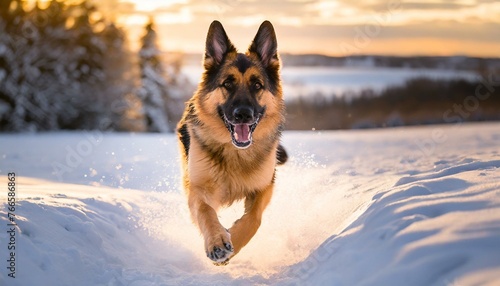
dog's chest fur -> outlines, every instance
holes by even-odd
[[[206,145],[194,139],[190,147],[188,159],[188,171],[190,184],[204,189],[207,198],[214,207],[229,205],[236,201],[263,189],[273,182],[276,163],[276,150],[278,142],[271,144],[272,149],[268,150],[261,148],[257,142],[247,149],[243,150],[236,149],[231,143]]]

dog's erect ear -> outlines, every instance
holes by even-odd
[[[261,25],[252,43],[249,48],[249,53],[256,53],[259,57],[264,67],[266,67],[278,61],[277,50],[277,41],[274,29],[272,25],[269,21],[264,21]]]
[[[210,26],[207,36],[204,62],[205,68],[208,69],[214,65],[220,65],[223,60],[225,55],[228,53],[236,50],[230,41],[222,25],[219,21],[213,21]]]

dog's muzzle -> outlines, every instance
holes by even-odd
[[[231,135],[233,145],[240,149],[245,149],[249,147],[252,143],[252,135],[256,128],[263,114],[258,114],[255,117],[253,109],[246,107],[236,107],[230,116],[231,120],[223,113],[223,120]]]

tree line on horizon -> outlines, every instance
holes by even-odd
[[[175,124],[174,120],[177,102],[184,92],[174,70],[162,64],[161,54],[156,43],[156,33],[153,20],[148,23],[141,41],[141,50],[137,53],[132,53],[127,44],[125,31],[120,28],[110,19],[106,19],[90,1],[85,0],[75,4],[64,1],[50,1],[47,6],[42,8],[38,3],[33,7],[29,7],[21,0],[1,0],[0,8],[0,131],[14,132],[23,131],[82,130],[133,131],[165,132],[171,130]]]
[[[286,128],[296,130],[326,130],[378,128],[436,124],[461,124],[465,122],[492,121],[500,121],[500,72],[489,72],[476,81],[470,81],[463,79],[432,79],[423,77],[411,79],[401,85],[388,87],[380,91],[366,89],[356,93],[346,94],[339,96],[319,94],[307,98],[301,97],[286,104],[287,111]]]

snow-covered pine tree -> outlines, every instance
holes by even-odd
[[[79,86],[70,75],[69,67],[73,58],[73,53],[74,49],[71,45],[71,31],[66,27],[66,23],[71,19],[72,7],[61,1],[51,1],[49,5],[45,10],[41,11],[43,21],[38,25],[42,25],[41,33],[44,40],[39,43],[43,51],[43,55],[46,60],[43,66],[42,76],[48,84],[45,92],[50,94],[51,106],[51,110],[57,117],[57,130],[62,129],[71,129],[80,116],[81,108],[76,103],[81,95]]]
[[[99,17],[96,9],[88,0],[72,4],[64,1],[36,2],[36,6],[23,5],[22,0],[0,0],[0,131],[36,131],[70,129],[94,129],[123,130],[127,128],[120,126],[125,112],[120,112],[121,103],[127,94],[132,94],[138,83],[138,71],[129,76],[130,60],[131,56],[124,46],[124,34],[119,28]],[[140,116],[133,121],[143,122]],[[144,129],[133,128],[138,132]]]
[[[0,38],[0,130],[4,129],[3,126],[7,126],[10,120],[10,116],[14,105],[14,100],[11,94],[7,89],[7,82],[11,73],[10,58],[12,56],[12,52],[10,48],[10,37],[6,29],[6,22],[3,14],[5,8],[0,4],[0,13],[2,13],[0,17],[0,35],[2,35]]]
[[[59,112],[63,111],[64,107],[59,104],[59,85],[55,83],[55,75],[53,69],[53,64],[59,60],[59,55],[54,53],[54,46],[52,32],[48,24],[49,15],[47,10],[41,8],[37,1],[35,8],[28,12],[24,20],[22,27],[21,39],[17,39],[19,48],[25,51],[18,56],[18,61],[23,62],[21,77],[23,81],[21,92],[18,96],[24,99],[22,103],[16,106],[21,106],[26,110],[25,121],[34,130],[59,130],[58,116]]]
[[[106,46],[106,55],[104,67],[106,78],[106,84],[104,87],[104,92],[111,102],[111,117],[114,130],[121,130],[143,132],[145,129],[144,118],[141,113],[143,109],[138,96],[134,91],[139,84],[139,66],[131,59],[135,59],[136,53],[132,53],[127,46],[126,33],[112,22],[107,24],[101,34]]]
[[[8,0],[1,1],[0,8],[0,108],[0,130],[14,131],[27,129],[25,119],[26,111],[22,104],[25,99],[19,95],[24,80],[23,75],[23,62],[19,61],[18,56],[23,52],[21,39],[17,35],[21,34],[26,12],[22,8],[22,4],[21,0]]]
[[[106,53],[106,47],[104,42],[100,36],[94,31],[92,15],[96,12],[96,7],[89,1],[85,0],[72,7],[72,14],[76,15],[73,19],[73,24],[68,31],[70,37],[68,63],[66,66],[67,74],[71,83],[77,91],[78,96],[72,99],[72,104],[78,107],[79,113],[77,120],[73,121],[71,126],[66,126],[70,129],[104,129],[108,128],[99,128],[102,122],[109,122],[110,112],[109,103],[103,90],[105,84],[104,61]]]
[[[147,131],[152,132],[167,132],[171,131],[168,120],[169,119],[165,102],[169,99],[167,83],[164,73],[164,68],[161,61],[161,54],[156,43],[157,35],[154,26],[153,18],[149,22],[145,27],[146,32],[142,39],[142,46],[139,52],[141,73],[141,87],[138,93],[139,97],[142,98],[143,111],[147,127]]]
[[[79,35],[88,31],[84,30],[75,35],[75,29],[66,29],[66,22],[70,18],[69,9],[78,9],[78,6],[68,6],[58,1],[52,1],[48,7],[42,9],[37,1],[35,8],[25,11],[20,1],[14,0],[2,14],[6,14],[4,29],[6,33],[2,37],[1,42],[6,43],[0,57],[6,62],[1,65],[7,67],[4,78],[0,84],[0,90],[10,107],[7,116],[2,116],[3,120],[0,129],[11,131],[32,131],[91,128],[91,126],[83,126],[77,119],[91,116],[81,115],[87,104],[96,102],[92,100],[83,101],[81,84],[88,80],[78,76],[72,76],[71,67],[80,62],[78,46],[74,44],[80,39]],[[84,17],[86,13],[78,13]],[[94,93],[87,90],[90,94]]]

